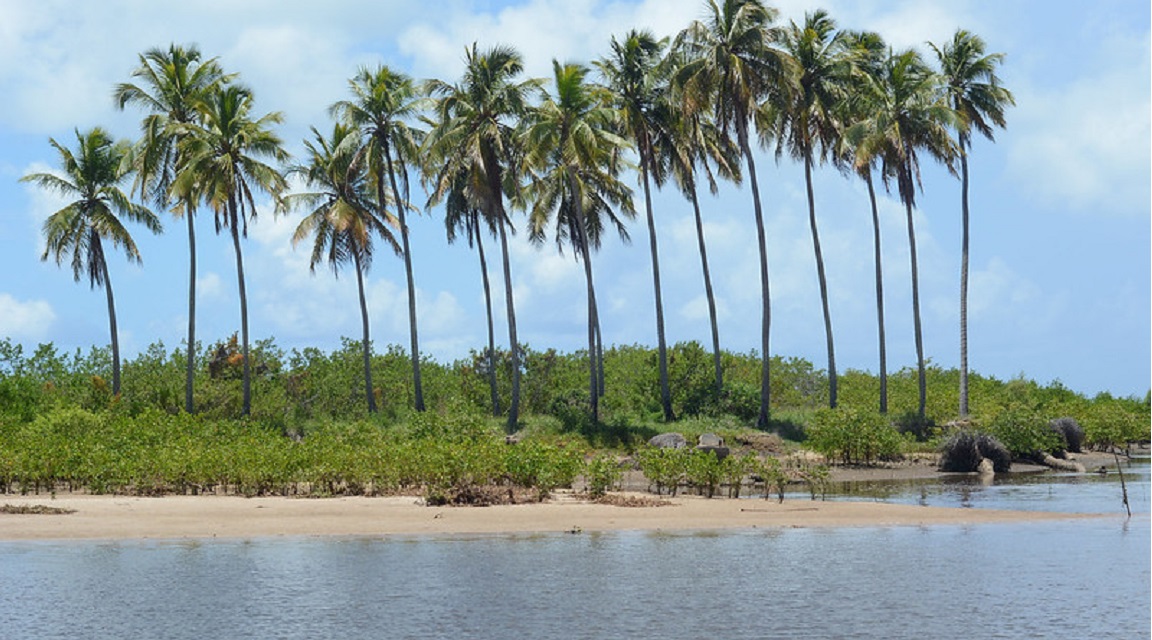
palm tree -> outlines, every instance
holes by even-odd
[[[247,87],[231,84],[216,90],[201,107],[202,119],[187,126],[180,150],[185,163],[174,184],[174,193],[189,202],[205,201],[214,211],[217,234],[223,228],[229,228],[235,254],[240,304],[243,368],[243,395],[242,416],[249,416],[251,408],[251,376],[246,288],[240,239],[246,237],[248,221],[257,217],[255,191],[264,191],[278,201],[287,187],[284,177],[272,166],[264,162],[263,158],[286,163],[288,156],[271,127],[283,120],[277,111],[254,119],[251,114],[253,98]]]
[[[489,232],[495,234],[493,221],[485,217],[474,199],[470,181],[473,176],[468,169],[449,162],[442,165],[444,171],[455,172],[447,175],[438,173],[429,181],[432,185],[428,206],[430,208],[442,200],[445,208],[445,223],[448,243],[454,243],[459,233],[464,233],[470,247],[475,246],[478,253],[485,302],[488,343],[485,355],[493,415],[500,416],[500,404],[496,373],[494,326],[490,285],[486,257],[483,246],[482,227],[487,227]],[[426,173],[433,174],[432,163]]]
[[[510,47],[496,46],[481,53],[474,44],[467,50],[465,74],[457,85],[449,85],[440,81],[431,81],[428,88],[432,95],[438,96],[436,107],[437,121],[426,147],[435,158],[450,158],[476,177],[472,182],[475,201],[497,230],[501,245],[512,370],[512,391],[507,426],[513,432],[518,426],[520,391],[520,350],[516,333],[516,322],[507,238],[511,224],[504,205],[505,192],[515,192],[519,187],[516,174],[519,154],[513,125],[527,112],[529,92],[539,86],[539,80],[514,81],[524,71],[521,55]]]
[[[879,368],[879,412],[884,415],[888,410],[887,400],[886,333],[885,324],[880,219],[876,195],[872,176],[876,159],[876,150],[868,151],[854,143],[847,134],[840,137],[840,153],[845,156],[845,164],[852,167],[865,183],[869,195],[873,232],[874,264],[877,316]],[[877,103],[866,100],[868,86],[882,87],[882,71],[885,66],[887,48],[880,35],[870,32],[848,32],[847,38],[853,70],[852,75],[853,89],[848,92],[846,100],[841,101],[840,106],[844,112],[842,119],[851,127],[853,123],[866,119],[871,111],[879,107]]]
[[[588,310],[588,336],[590,379],[590,408],[592,419],[598,421],[599,371],[598,317],[591,259],[592,250],[599,247],[606,218],[614,224],[622,238],[628,238],[624,224],[614,211],[618,209],[625,215],[633,216],[630,189],[618,180],[615,158],[628,143],[613,133],[614,115],[608,104],[607,92],[586,82],[587,68],[574,64],[563,65],[553,61],[556,97],[547,96],[541,105],[530,113],[525,145],[527,164],[534,173],[525,197],[531,204],[530,220],[531,240],[544,242],[548,222],[554,217],[556,241],[561,250],[566,239],[584,265]]]
[[[962,246],[960,300],[960,373],[959,412],[961,419],[968,416],[968,364],[967,309],[969,260],[969,185],[968,156],[973,128],[989,140],[994,140],[993,127],[1005,127],[1005,108],[1015,103],[1011,92],[1002,86],[995,69],[1003,62],[1004,54],[985,54],[985,42],[978,36],[961,29],[956,31],[951,42],[939,47],[929,43],[941,66],[941,74],[948,102],[956,112],[962,189]]]
[[[947,128],[955,122],[955,112],[939,98],[937,78],[915,50],[907,50],[889,56],[878,77],[862,76],[858,89],[866,94],[862,98],[874,106],[867,116],[854,126],[850,136],[858,142],[860,158],[876,157],[882,161],[882,175],[886,184],[895,179],[900,200],[905,206],[909,240],[915,344],[917,355],[919,392],[918,415],[921,421],[925,420],[926,397],[926,380],[920,312],[918,270],[913,214],[917,189],[921,186],[919,156],[921,150],[951,167],[955,149]]]
[[[383,211],[372,199],[365,165],[355,162],[354,152],[359,143],[356,129],[337,123],[327,139],[313,128],[315,142],[305,141],[309,162],[292,168],[289,172],[301,175],[307,185],[321,190],[315,192],[295,194],[285,197],[284,207],[303,206],[312,210],[299,224],[292,239],[294,245],[311,235],[314,239],[309,268],[314,272],[317,264],[327,260],[336,275],[341,264],[351,262],[356,274],[362,323],[362,343],[365,389],[368,411],[373,414],[377,409],[371,374],[371,346],[368,314],[363,277],[370,267],[374,252],[372,237],[377,234],[399,254],[401,250],[388,225],[398,225],[395,217],[380,218],[376,212]]]
[[[666,73],[661,73],[661,56],[667,44],[667,39],[657,40],[650,32],[632,30],[627,33],[621,42],[612,37],[610,56],[596,63],[613,94],[622,131],[634,141],[640,163],[640,180],[644,191],[646,217],[653,277],[658,349],[658,360],[662,408],[665,421],[670,422],[674,419],[668,375],[667,354],[657,238],[651,195],[650,178],[657,169],[654,165],[653,136],[663,124],[658,121],[657,104],[662,94],[666,93]]]
[[[707,19],[693,22],[679,37],[677,45],[685,53],[686,61],[676,74],[675,81],[681,88],[689,113],[712,109],[715,120],[725,134],[735,128],[737,142],[746,162],[753,201],[760,261],[760,278],[762,293],[761,352],[761,400],[757,423],[758,428],[768,427],[770,396],[769,343],[771,312],[766,240],[759,188],[749,132],[749,123],[762,99],[783,85],[790,64],[787,56],[771,45],[780,39],[780,31],[772,25],[778,12],[756,0],[707,0]]]
[[[335,103],[330,111],[362,132],[365,140],[361,152],[367,156],[377,191],[376,199],[380,209],[379,218],[385,217],[384,181],[387,176],[399,223],[407,286],[411,352],[414,392],[414,406],[417,411],[424,411],[418,340],[416,297],[406,212],[410,205],[407,165],[416,158],[420,134],[408,125],[407,120],[415,116],[422,101],[411,78],[381,65],[373,69],[361,68],[349,84],[356,99]]]
[[[167,50],[153,48],[139,56],[140,65],[130,74],[140,82],[117,84],[114,93],[115,104],[121,109],[130,104],[138,105],[150,112],[141,123],[142,135],[136,160],[136,188],[142,196],[146,194],[158,207],[171,210],[176,217],[185,217],[188,229],[189,265],[188,328],[186,346],[185,412],[194,411],[193,394],[196,342],[196,243],[193,206],[191,202],[174,201],[171,188],[180,164],[179,143],[183,127],[199,119],[198,105],[220,86],[230,81],[233,76],[224,74],[214,58],[202,61],[198,47],[171,44]]]
[[[50,137],[49,141],[59,155],[63,176],[47,173],[32,173],[21,178],[21,182],[29,182],[74,200],[48,217],[43,226],[46,248],[40,259],[47,260],[51,255],[60,266],[68,255],[74,278],[78,283],[86,273],[92,289],[101,286],[105,289],[108,309],[112,356],[112,394],[120,394],[120,361],[117,325],[113,291],[104,248],[105,240],[124,250],[130,262],[141,262],[140,251],[120,218],[143,224],[154,233],[162,231],[158,217],[144,206],[133,203],[120,187],[130,170],[126,159],[131,152],[128,142],[114,142],[106,131],[98,127],[84,133],[76,132],[78,146],[75,153]]]
[[[779,92],[765,105],[769,121],[776,131],[778,158],[786,149],[794,159],[803,162],[807,196],[809,219],[818,278],[826,337],[829,389],[829,407],[837,407],[837,376],[833,332],[825,268],[818,230],[812,176],[812,170],[816,154],[837,161],[836,142],[841,132],[841,123],[837,117],[836,108],[844,100],[845,86],[851,68],[846,51],[845,34],[837,32],[834,20],[824,10],[806,14],[804,25],[800,26],[793,22],[784,32],[782,47],[796,63],[788,90]]]

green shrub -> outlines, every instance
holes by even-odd
[[[594,498],[602,497],[608,492],[618,487],[624,475],[615,456],[599,455],[587,461],[584,472],[587,482],[587,493]]]
[[[1063,449],[1063,438],[1053,431],[1045,420],[1033,409],[1020,405],[1013,405],[998,413],[984,430],[1005,446],[1014,458],[1034,460],[1042,458],[1044,454],[1057,454]]]
[[[671,496],[676,496],[679,486],[686,480],[688,460],[691,449],[681,449],[646,447],[636,451],[636,458],[641,471],[650,484],[655,486],[657,495],[661,495],[667,490]]]
[[[807,429],[809,447],[830,459],[837,459],[845,464],[860,463],[869,463],[882,459],[894,458],[900,454],[903,439],[893,426],[879,413],[848,408],[820,409],[815,413]]]

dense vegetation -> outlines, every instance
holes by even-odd
[[[119,397],[110,393],[107,349],[62,354],[49,343],[29,353],[7,340],[0,341],[0,489],[30,491],[76,487],[96,491],[149,493],[227,491],[245,494],[313,494],[418,492],[441,500],[483,500],[480,489],[538,497],[585,474],[590,490],[605,490],[615,484],[617,469],[596,452],[633,453],[656,490],[671,491],[684,482],[711,494],[752,473],[770,482],[819,475],[819,469],[781,470],[773,458],[734,455],[722,461],[682,451],[652,454],[644,442],[661,431],[673,429],[690,436],[714,431],[733,444],[754,425],[759,406],[756,355],[724,353],[725,390],[715,401],[709,352],[696,343],[680,343],[669,348],[672,401],[681,420],[673,426],[662,422],[661,400],[655,389],[657,353],[648,347],[618,346],[605,351],[605,389],[602,421],[590,421],[584,392],[586,355],[524,349],[524,426],[519,444],[506,445],[500,419],[491,415],[484,355],[447,364],[424,360],[426,412],[412,410],[410,357],[395,346],[372,358],[379,412],[368,413],[359,382],[361,345],[350,340],[331,354],[312,349],[284,353],[270,340],[255,345],[252,416],[234,420],[243,392],[235,337],[200,350],[194,383],[205,409],[194,415],[182,411],[183,352],[156,345],[124,363],[124,385]],[[917,379],[915,369],[902,370],[891,377],[894,416],[883,416],[872,409],[876,376],[849,370],[841,378],[842,407],[826,409],[827,375],[802,359],[775,359],[773,429],[837,462],[870,462],[895,457],[911,448],[930,449],[950,430],[942,426],[954,413],[957,371],[929,368],[930,397],[936,400],[925,423],[916,419]],[[1100,395],[1089,399],[1055,382],[1044,386],[1024,379],[1004,381],[972,375],[973,427],[996,435],[1017,455],[1052,437],[1048,420],[1069,415],[1083,425],[1085,447],[1149,440],[1149,401]],[[510,394],[510,358],[503,353],[496,376],[502,396]]]

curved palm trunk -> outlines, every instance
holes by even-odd
[[[925,419],[926,405],[926,377],[924,360],[919,297],[917,257],[913,216],[913,210],[911,202],[906,202],[906,212],[910,251],[912,296],[914,319],[914,335],[918,368],[918,415],[921,420]]]
[[[659,370],[661,398],[664,420],[668,422],[674,421],[669,383],[666,342],[657,239],[648,173],[648,161],[649,153],[645,139],[639,140],[641,152],[641,175],[645,198],[646,215],[649,234],[650,253],[652,264],[657,332]]]
[[[810,150],[805,149],[804,165],[809,214],[809,219],[816,262],[826,336],[826,343],[828,363],[829,391],[829,408],[837,408],[837,376],[835,360],[833,332],[825,270],[818,230],[815,208],[812,180],[812,162]]]
[[[499,208],[499,236],[501,244],[505,292],[506,309],[508,318],[509,338],[512,372],[512,391],[507,424],[507,431],[511,433],[517,429],[520,397],[520,364],[519,347],[517,339],[516,323],[508,246],[502,204]]]
[[[723,379],[721,354],[716,307],[707,256],[702,217],[694,182],[690,187],[690,197],[693,207],[706,296],[709,312],[715,374],[716,397],[719,398],[723,390]]]
[[[375,413],[377,410],[371,372],[371,349],[369,320],[367,308],[362,265],[359,252],[353,250],[353,258],[357,279],[362,325],[362,343],[365,389],[367,401],[367,406],[369,413]]]
[[[491,299],[491,292],[486,260],[480,230],[479,218],[474,216],[473,221],[481,271],[485,302],[488,336],[488,346],[486,355],[488,362],[488,374],[492,405],[493,416],[500,416],[500,407],[496,373],[494,327]]]
[[[395,172],[388,145],[385,142],[384,149],[385,159],[391,187],[394,196],[400,224],[403,255],[407,283],[411,354],[414,386],[414,406],[417,411],[425,411],[422,389],[422,379],[420,371],[420,354],[418,344],[418,337],[416,303],[416,294],[411,259],[408,228],[406,221],[406,214],[407,202],[403,200],[397,187]]]
[[[967,417],[969,413],[968,402],[969,398],[968,381],[968,348],[967,313],[969,262],[969,203],[968,199],[969,181],[967,151],[967,135],[962,133],[960,137],[960,148],[962,184],[962,246],[961,269],[960,298],[960,364],[959,415],[962,419]]]
[[[865,178],[870,200],[873,226],[876,293],[878,326],[879,356],[879,380],[880,384],[879,407],[880,414],[887,414],[886,340],[885,333],[882,269],[880,222],[876,197],[870,168]]]
[[[241,336],[243,367],[242,390],[242,407],[241,416],[246,417],[250,415],[251,409],[251,377],[250,372],[248,316],[246,291],[239,226],[236,213],[236,206],[233,199],[229,204],[230,209],[231,233],[236,261],[241,319]]]
[[[113,396],[119,396],[121,387],[121,373],[118,334],[113,291],[105,259],[103,255],[102,246],[99,235],[92,229],[91,234],[91,241],[95,247],[95,252],[98,260],[107,300],[112,357],[112,390]]]
[[[190,414],[194,412],[193,388],[195,369],[195,354],[196,342],[195,338],[196,278],[196,247],[194,223],[194,215],[190,209],[184,213],[188,220],[189,251],[190,255],[189,288],[189,314],[187,340],[185,399],[185,411]]]
[[[770,413],[770,345],[769,341],[771,316],[769,275],[768,268],[765,229],[754,159],[748,140],[747,119],[741,115],[737,118],[738,138],[739,144],[747,164],[754,204],[754,209],[760,260],[760,276],[762,288],[762,308],[761,353],[762,357],[761,374],[761,402],[757,422],[757,428],[764,429],[768,428]]]

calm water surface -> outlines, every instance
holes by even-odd
[[[15,640],[69,638],[839,638],[1149,638],[1150,564],[1149,480],[1146,466],[1133,469],[1129,491],[1136,516],[1124,517],[1115,478],[1073,477],[1015,478],[989,486],[950,483],[885,485],[853,498],[988,508],[1020,508],[1121,514],[1085,520],[992,525],[834,529],[795,529],[683,534],[643,533],[517,535],[461,538],[291,538],[201,542],[0,542],[0,638]]]

